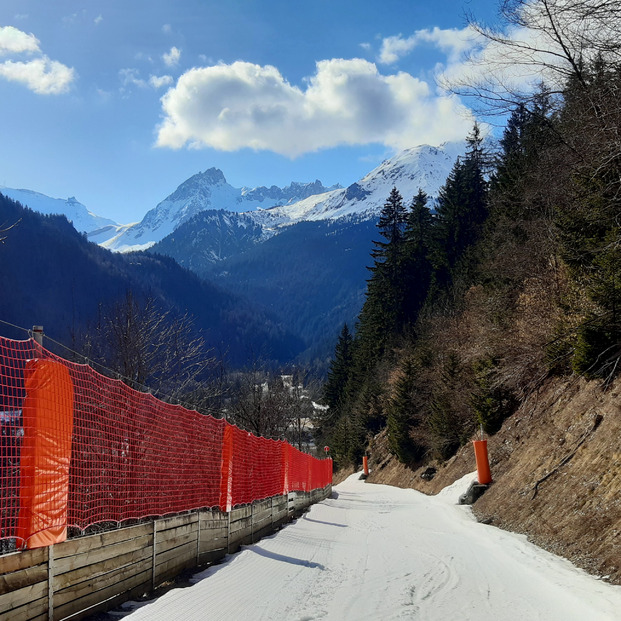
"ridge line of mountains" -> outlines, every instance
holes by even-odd
[[[116,256],[111,265],[124,260],[140,263],[131,258],[136,251],[146,251],[151,257],[166,255],[211,285],[239,299],[247,321],[250,307],[270,325],[269,331],[282,343],[288,343],[281,354],[271,354],[272,359],[326,365],[337,335],[345,322],[353,325],[364,300],[368,264],[379,213],[392,188],[397,187],[407,205],[421,187],[433,200],[448,176],[457,157],[465,151],[465,143],[444,143],[439,147],[424,145],[408,149],[385,161],[361,179],[345,188],[340,186],[325,187],[319,180],[309,183],[294,182],[285,187],[233,188],[219,169],[211,168],[192,176],[136,223],[120,224],[92,213],[74,198],[54,199],[30,190],[0,188],[0,193],[42,214],[63,214],[78,232],[104,249],[113,250]],[[189,307],[182,294],[177,305],[182,310]],[[74,287],[72,305],[82,293]],[[154,270],[155,258],[143,261]],[[132,279],[134,288],[141,277],[137,274]],[[217,332],[217,322],[206,327]],[[62,298],[55,297],[57,305],[63,306]]]

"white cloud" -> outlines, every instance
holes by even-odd
[[[172,28],[170,24],[164,24],[162,27],[162,32],[165,34],[169,34],[172,32]]]
[[[166,86],[170,85],[173,81],[172,76],[168,75],[159,76],[151,75],[149,79],[149,83],[152,87],[157,89]]]
[[[40,52],[39,41],[33,34],[28,34],[12,26],[0,27],[0,55],[29,52],[30,53]]]
[[[99,24],[103,21],[103,17],[100,13],[94,20],[94,22],[97,26]]]
[[[28,34],[11,26],[0,27],[0,56],[17,55],[25,53],[40,55],[26,62],[22,61],[8,60],[0,63],[0,76],[7,80],[23,84],[37,94],[61,94],[67,92],[76,75],[74,69],[66,66],[59,62],[52,60],[41,53],[39,40],[32,34]]]
[[[171,67],[177,65],[180,59],[181,52],[178,48],[173,46],[168,53],[163,54],[162,57],[166,66]]]
[[[320,149],[343,145],[382,143],[393,148],[405,148],[423,143],[438,144],[447,140],[462,139],[471,128],[473,117],[454,97],[434,95],[426,83],[402,72],[392,75],[381,75],[374,64],[362,59],[333,59],[318,62],[315,74],[306,80],[305,89],[289,84],[275,67],[239,62],[189,70],[179,78],[177,84],[162,97],[164,119],[158,129],[157,146],[181,148],[187,145],[193,148],[208,146],[227,151],[248,148],[273,151],[291,157]]]
[[[0,64],[0,76],[10,81],[22,83],[37,94],[61,94],[67,92],[75,77],[74,70],[56,61],[52,61],[48,57],[44,56],[27,62],[6,61]]]
[[[383,38],[378,61],[383,64],[393,64],[411,52],[418,46],[425,43],[434,45],[446,54],[451,62],[457,61],[459,57],[480,43],[480,37],[469,27],[462,29],[442,29],[435,27],[431,29],[418,30],[412,35],[406,38],[400,35]]]

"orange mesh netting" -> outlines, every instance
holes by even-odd
[[[92,524],[162,515],[204,507],[218,507],[227,511],[233,506],[293,491],[322,488],[332,482],[332,462],[306,455],[285,442],[257,437],[221,420],[163,402],[150,395],[132,390],[120,381],[103,377],[88,366],[67,362],[32,341],[13,341],[0,337],[0,539],[16,538],[18,546],[36,547],[64,540],[68,525],[83,529]]]

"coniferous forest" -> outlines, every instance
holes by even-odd
[[[569,17],[581,19],[581,3],[549,3],[548,23],[538,26],[565,44],[563,61],[543,68],[555,72],[557,88],[542,86],[531,94],[505,92],[496,96],[490,86],[485,104],[506,111],[504,129],[496,148],[490,149],[477,124],[472,128],[465,156],[456,162],[431,212],[424,193],[403,197],[394,189],[385,201],[370,262],[366,299],[356,325],[342,327],[323,392],[328,408],[318,422],[322,441],[329,445],[338,467],[358,463],[370,438],[385,427],[392,453],[402,462],[414,466],[431,458],[447,460],[480,429],[493,435],[521,401],[551,375],[580,375],[607,384],[621,372],[621,161],[619,90],[621,86],[621,64],[611,32],[619,34],[615,16],[602,10],[589,18],[599,20],[591,40],[572,38],[576,31],[551,28]],[[522,3],[504,3],[505,17],[511,22]]]

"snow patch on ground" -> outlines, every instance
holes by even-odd
[[[174,589],[125,616],[130,621],[163,621],[260,620],[325,621],[417,619],[423,621],[518,621],[615,621],[621,609],[621,587],[609,585],[529,543],[524,537],[476,522],[469,507],[454,504],[477,476],[470,473],[432,498],[413,490],[366,483],[356,473],[334,488],[333,495],[275,534],[195,576],[191,587]]]

